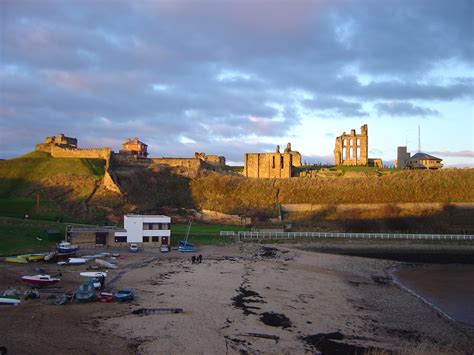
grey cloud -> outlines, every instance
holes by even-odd
[[[363,117],[368,115],[368,113],[363,111],[360,103],[351,102],[347,101],[334,97],[327,97],[321,96],[311,100],[306,100],[301,103],[307,108],[318,110],[329,110],[334,111],[335,116],[340,115],[347,117]]]
[[[463,150],[461,151],[437,151],[429,152],[429,154],[430,154],[441,157],[457,157],[470,158],[474,158],[474,151],[472,150]],[[471,165],[474,164],[474,159],[471,163]]]
[[[2,58],[0,73],[0,120],[2,131],[13,137],[1,138],[0,147],[5,154],[32,149],[20,140],[22,127],[31,127],[35,140],[60,131],[75,136],[89,145],[105,136],[106,142],[114,143],[129,135],[136,135],[156,144],[163,154],[186,151],[190,146],[180,144],[180,137],[186,136],[204,147],[218,147],[238,159],[234,145],[218,143],[228,139],[235,139],[246,144],[256,137],[272,137],[276,140],[300,122],[298,106],[317,110],[321,117],[364,117],[363,104],[384,101],[436,100],[449,101],[473,97],[473,77],[457,78],[442,84],[429,81],[430,70],[440,63],[451,60],[471,68],[473,60],[472,23],[472,1],[458,1],[454,7],[446,2],[412,1],[402,4],[393,0],[357,2],[342,0],[335,1],[259,2],[246,6],[239,2],[144,2],[114,1],[113,6],[107,1],[44,1],[4,0],[0,3],[0,51]],[[246,80],[217,80],[220,72],[233,71],[250,75]],[[380,76],[376,81],[361,84],[356,73]],[[302,90],[313,95],[316,99],[303,102],[293,94]],[[164,85],[166,90],[154,91],[152,85]],[[11,139],[13,145],[1,144]]]
[[[384,102],[375,104],[375,107],[379,115],[398,116],[438,116],[439,112],[433,109],[416,106],[409,102]]]

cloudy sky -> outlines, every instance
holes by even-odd
[[[54,1],[44,0],[0,0],[0,158],[11,158],[29,151],[46,136],[61,133],[78,138],[80,147],[110,146],[117,151],[126,137],[138,137],[148,144],[152,156],[191,156],[195,151],[224,155],[230,163],[243,162],[243,153],[269,151],[290,141],[308,163],[331,161],[335,137],[365,123],[369,125],[369,156],[389,161],[396,157],[396,146],[408,144],[409,151],[416,152],[418,145],[418,124],[421,128],[421,150],[441,157],[450,166],[474,166],[474,75],[474,2],[470,0],[324,1],[288,0],[138,1],[100,0]]]

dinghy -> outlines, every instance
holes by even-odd
[[[108,262],[104,260],[99,259],[95,259],[95,262],[100,265],[106,268],[112,269],[116,269],[119,268],[115,265]]]

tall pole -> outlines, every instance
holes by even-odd
[[[420,129],[420,125],[418,125],[418,152],[421,152],[421,140]]]

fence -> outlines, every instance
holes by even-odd
[[[261,232],[241,231],[237,232],[231,231],[221,231],[220,236],[238,237],[238,239],[243,241],[248,240],[265,240],[311,238],[324,238],[355,239],[409,240],[432,240],[455,241],[474,241],[474,235],[444,234],[403,234],[381,233],[337,233],[315,232]]]

